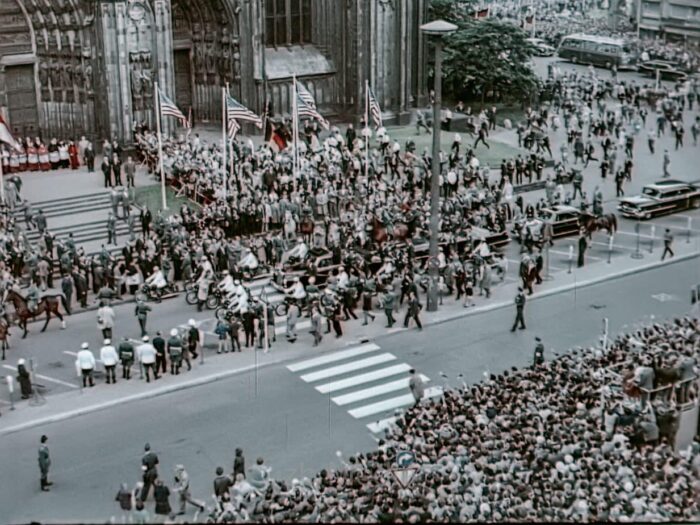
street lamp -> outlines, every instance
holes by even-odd
[[[438,307],[438,273],[439,269],[437,260],[438,252],[440,201],[439,190],[440,164],[439,160],[441,124],[440,114],[441,110],[442,54],[443,37],[457,30],[457,26],[443,20],[436,20],[420,26],[421,32],[430,37],[434,37],[435,51],[434,84],[433,119],[432,163],[431,186],[430,215],[429,266],[429,272],[430,280],[427,297],[427,311],[436,311]]]

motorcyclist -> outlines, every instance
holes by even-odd
[[[153,270],[153,274],[146,279],[145,283],[148,287],[155,288],[158,292],[162,292],[163,289],[167,286],[167,282],[163,273],[161,269],[156,265]]]
[[[245,270],[254,271],[258,268],[259,263],[257,258],[254,254],[253,251],[246,247],[242,247],[241,258],[238,265],[241,270]]]
[[[224,295],[229,296],[234,293],[236,288],[234,284],[234,279],[230,274],[228,270],[223,270],[222,274],[223,276],[222,280],[218,283],[218,289],[224,293]]]
[[[284,290],[285,295],[290,298],[294,300],[297,304],[302,305],[308,295],[299,277],[294,277],[294,280],[292,286]]]
[[[200,274],[197,280],[198,292],[197,290],[198,307],[198,311],[202,311],[203,306],[207,299],[209,291],[210,284],[214,277],[214,272],[211,263],[205,256],[200,263]]]
[[[286,253],[285,262],[293,259],[297,262],[304,261],[307,255],[308,255],[309,249],[308,247],[301,237],[298,237],[295,246]]]

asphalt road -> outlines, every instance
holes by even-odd
[[[193,493],[197,498],[209,498],[216,465],[231,469],[234,447],[243,447],[249,465],[260,455],[273,467],[273,475],[287,479],[311,474],[321,468],[337,466],[336,449],[348,454],[373,447],[374,442],[366,424],[386,414],[355,418],[347,412],[368,402],[360,401],[341,406],[314,388],[320,383],[301,379],[307,370],[290,371],[285,364],[259,369],[256,394],[253,372],[203,386],[4,436],[0,466],[4,482],[0,497],[0,513],[6,522],[87,520],[99,522],[119,513],[114,497],[121,481],[133,484],[140,477],[140,457],[144,442],[149,441],[161,458],[161,475],[169,482],[175,465],[182,462],[190,473]],[[688,287],[700,280],[700,269],[696,258],[567,293],[531,300],[526,306],[527,331],[508,332],[514,313],[510,307],[472,316],[424,330],[405,332],[375,340],[379,352],[393,355],[397,362],[412,365],[431,379],[431,386],[441,385],[440,372],[447,371],[451,385],[458,384],[457,374],[461,372],[469,383],[479,380],[484,372],[497,372],[515,365],[527,365],[531,360],[535,334],[544,339],[548,358],[572,346],[594,344],[600,335],[603,317],[608,317],[612,333],[652,319],[662,319],[688,311]],[[51,477],[55,483],[51,493],[40,493],[36,460],[38,436],[48,434],[53,462]],[[401,390],[371,399],[375,403],[403,394]],[[365,356],[336,361],[349,368]],[[356,373],[347,371],[332,378],[339,381]],[[327,370],[331,365],[312,368],[313,372]]]

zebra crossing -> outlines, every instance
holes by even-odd
[[[374,343],[367,343],[348,349],[338,351],[286,365],[289,371],[298,375],[301,380],[312,385],[321,395],[327,395],[334,404],[347,409],[348,415],[360,420],[373,419],[365,425],[374,434],[380,434],[396,420],[395,411],[409,407],[415,401],[409,390],[409,381],[408,372],[412,368],[408,363],[400,362],[394,354],[382,351],[381,347]],[[442,396],[443,389],[439,386],[432,386],[425,389],[425,398]],[[421,374],[424,383],[429,384],[430,378]]]

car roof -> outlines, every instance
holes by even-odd
[[[666,189],[674,187],[692,186],[688,183],[683,181],[672,179],[667,180],[663,180],[644,186],[657,189]]]

